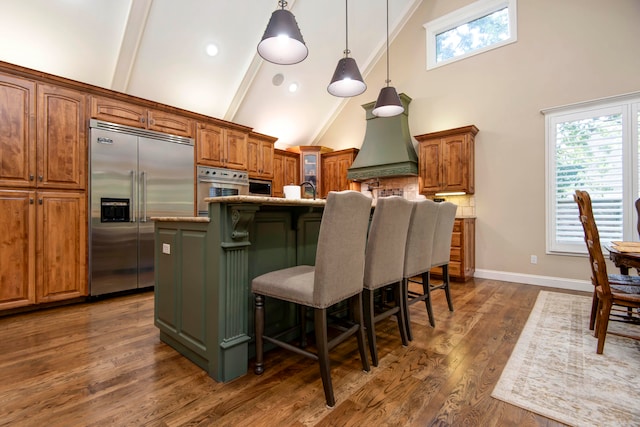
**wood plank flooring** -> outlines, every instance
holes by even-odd
[[[411,309],[414,339],[408,347],[402,348],[394,318],[377,324],[380,365],[365,374],[361,369],[355,338],[337,347],[332,354],[332,377],[337,403],[334,409],[326,409],[318,367],[315,362],[284,350],[274,350],[265,356],[266,372],[261,376],[254,376],[250,360],[248,374],[227,384],[217,383],[195,365],[159,340],[159,331],[153,324],[153,294],[147,292],[0,318],[0,426],[366,426],[563,426],[556,422],[490,397],[536,299],[541,287],[480,279],[463,283],[452,283],[455,313],[448,312],[443,292],[434,293],[435,329],[429,326],[424,305],[416,304]]]

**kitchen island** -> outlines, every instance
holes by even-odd
[[[227,382],[247,373],[248,359],[253,355],[253,299],[250,289],[251,279],[266,272],[301,264],[314,265],[319,227],[326,200],[290,199],[250,196],[229,196],[206,199],[209,204],[208,217],[155,217],[155,309],[154,322],[160,331],[160,339],[202,368],[216,381]],[[296,309],[286,303],[270,301],[280,305],[274,310],[270,308],[266,334],[295,324]]]

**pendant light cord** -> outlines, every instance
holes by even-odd
[[[386,32],[387,30],[386,47],[387,76],[386,83],[387,87],[388,87],[390,82],[391,82],[389,78],[389,0],[387,0],[386,3]]]
[[[346,29],[345,34],[345,49],[344,51],[345,57],[349,57],[350,51],[348,47],[348,0],[345,0],[345,25]]]

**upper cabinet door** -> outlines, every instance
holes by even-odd
[[[197,163],[208,166],[224,166],[223,158],[224,154],[223,143],[224,145],[224,130],[220,127],[212,124],[204,123],[198,123],[196,135],[196,149]]]
[[[35,184],[36,153],[35,142],[36,133],[34,125],[35,115],[35,82],[0,74],[0,186],[27,187]]]
[[[194,121],[188,118],[173,114],[155,110],[148,110],[148,129],[164,133],[192,138],[193,136],[193,131]]]
[[[147,113],[146,108],[136,105],[111,99],[98,97],[93,96],[91,100],[91,114],[93,118],[106,121],[135,127],[146,128],[147,125],[146,120]]]
[[[247,168],[247,133],[229,129],[225,129],[226,134],[224,162],[224,166],[235,169],[244,170]]]
[[[86,121],[85,117],[86,105],[85,96],[82,92],[49,85],[41,84],[38,88],[38,112],[37,116],[38,128],[37,159],[37,186],[41,188],[76,189],[86,189],[87,140],[86,135]]]

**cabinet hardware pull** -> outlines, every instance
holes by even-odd
[[[146,121],[146,119],[144,118],[142,118],[140,119],[141,123],[145,123]]]
[[[43,204],[43,200],[41,197],[38,201],[38,202],[41,206]]]
[[[30,204],[34,204],[34,199],[32,198],[30,198],[29,201]]]
[[[43,175],[39,175],[38,178],[41,183],[43,180]]]
[[[34,180],[35,176],[33,174],[29,174],[29,180],[32,181]]]

